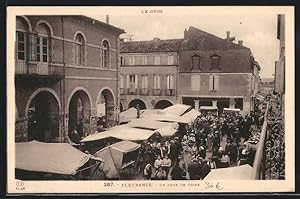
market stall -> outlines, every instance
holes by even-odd
[[[92,177],[100,167],[100,164],[104,162],[101,158],[97,158],[89,154],[84,153],[67,143],[46,143],[35,141],[27,142],[16,143],[16,166],[15,164],[16,172],[16,178],[21,179],[48,179],[88,179]]]
[[[104,160],[103,171],[107,179],[120,179],[125,177],[134,175],[135,171],[134,164],[135,164],[138,153],[138,149],[140,148],[140,144],[135,143],[130,141],[121,141],[106,147],[100,150],[94,154],[95,156],[100,158]]]
[[[230,180],[250,180],[251,178],[252,171],[252,167],[247,164],[247,165],[238,166],[234,167],[223,168],[217,169],[212,169],[208,175],[203,179],[205,180],[225,180],[223,179]]]

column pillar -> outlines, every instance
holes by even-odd
[[[235,108],[235,99],[234,98],[230,98],[230,101],[229,108]]]
[[[194,104],[195,110],[199,111],[199,100],[194,100]]]
[[[218,107],[217,106],[217,100],[213,100],[212,102],[212,106]]]

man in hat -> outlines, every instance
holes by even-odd
[[[212,148],[215,149],[213,148],[218,149],[220,146],[220,140],[219,133],[220,132],[216,131],[215,130],[212,143]]]

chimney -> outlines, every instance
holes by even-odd
[[[158,42],[161,40],[157,37],[156,37],[154,38],[153,39],[154,43],[154,47],[157,48],[158,46]]]
[[[184,33],[184,41],[188,40],[187,39],[187,30],[185,28]]]
[[[106,15],[106,23],[109,24],[109,15]]]
[[[226,31],[226,37],[227,41],[230,41],[231,42],[235,40],[235,37],[230,37],[230,31]]]
[[[243,40],[238,40],[238,45],[243,46]]]
[[[226,39],[229,40],[230,40],[230,31],[226,31],[226,35],[227,35]]]

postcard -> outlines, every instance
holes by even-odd
[[[295,133],[294,70],[295,64],[294,17],[294,7],[289,6],[135,6],[49,7],[7,7],[7,100],[8,104],[7,119],[8,194],[19,194],[36,193],[40,194],[63,193],[67,194],[86,193],[168,193],[291,192],[295,191]]]

